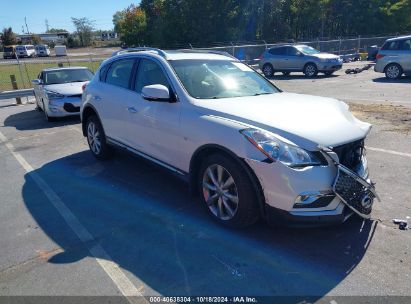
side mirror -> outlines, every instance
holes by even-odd
[[[142,91],[141,96],[146,100],[151,101],[170,102],[171,100],[169,89],[166,86],[158,84],[154,84],[156,85],[149,85],[142,88]]]
[[[38,85],[42,84],[42,81],[40,79],[36,79],[31,81],[33,85]]]

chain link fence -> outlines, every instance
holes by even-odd
[[[392,34],[391,36],[375,37],[363,37],[359,36],[354,38],[328,40],[302,41],[291,41],[279,43],[273,43],[264,41],[242,42],[211,43],[207,46],[196,45],[192,44],[184,44],[174,45],[165,49],[183,49],[212,50],[226,52],[251,65],[258,63],[259,58],[266,49],[279,44],[288,43],[297,43],[309,45],[323,52],[327,52],[339,55],[344,55],[361,52],[366,53],[368,48],[375,45],[379,47],[389,38],[397,36]],[[15,75],[17,83],[18,89],[26,89],[32,87],[31,80],[36,79],[41,70],[46,68],[57,67],[60,63],[64,66],[85,66],[90,68],[93,72],[97,70],[102,60],[110,56],[107,49],[105,53],[97,54],[89,53],[82,56],[75,56],[42,58],[17,60],[0,60],[0,92],[13,89],[9,75]]]

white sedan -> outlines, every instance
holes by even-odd
[[[79,115],[83,88],[91,79],[93,77],[93,73],[86,67],[71,67],[67,68],[57,68],[45,69],[38,75],[38,79],[32,81],[36,100],[37,108],[44,112],[45,116],[48,121],[54,121],[56,118],[68,116]]]

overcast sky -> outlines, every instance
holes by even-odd
[[[87,17],[95,21],[95,25],[96,29],[108,30],[113,28],[112,17],[115,12],[125,8],[132,3],[136,4],[141,1],[123,0],[113,0],[109,1],[99,0],[70,0],[66,1],[56,0],[42,0],[38,1],[28,0],[14,1],[0,0],[0,30],[6,27],[12,27],[14,32],[22,34],[22,25],[26,33],[26,27],[23,19],[27,16],[27,24],[30,32],[35,33],[44,33],[46,29],[45,21],[47,18],[50,28],[59,28],[66,29],[71,32],[74,28],[70,17]]]

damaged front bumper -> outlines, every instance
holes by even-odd
[[[349,208],[354,212],[363,218],[369,219],[370,217],[374,200],[376,197],[380,202],[380,199],[371,181],[364,179],[352,171],[340,164],[338,164],[338,172],[333,186],[333,190],[336,196]]]

